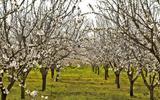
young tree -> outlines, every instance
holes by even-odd
[[[31,49],[29,46],[30,42],[28,39],[30,35],[36,26],[37,20],[35,20],[31,19],[31,16],[34,17],[34,15],[30,15],[34,4],[35,4],[35,1],[28,2],[30,1],[26,0],[22,0],[21,2],[13,1],[8,1],[4,0],[2,1],[1,10],[2,10],[1,15],[1,24],[0,22],[1,28],[0,26],[1,34],[1,46],[0,44],[1,50],[1,67],[2,73],[3,71],[0,81],[1,79],[1,92],[2,94],[1,99],[4,100],[6,99],[7,95],[13,86],[16,80],[20,82],[20,86],[24,86],[25,82],[25,80],[30,70],[30,68],[29,66],[32,61],[32,57],[29,53]],[[9,83],[4,85],[3,80],[3,79],[3,74],[7,74]],[[23,89],[21,88],[23,92],[22,94],[24,94],[24,87]],[[24,97],[24,95],[20,95],[22,96],[23,99]],[[8,87],[3,87],[6,86]],[[32,20],[32,24],[31,22]]]

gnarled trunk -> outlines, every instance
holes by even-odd
[[[151,83],[148,83],[145,76],[144,75],[143,71],[142,70],[141,75],[143,80],[145,85],[146,85],[149,90],[150,96],[150,100],[154,100],[154,89],[157,85],[156,83],[154,86],[154,82],[156,74],[152,75],[154,76],[149,75],[149,82]]]
[[[50,68],[51,70],[51,77],[53,80],[54,76],[55,65],[54,64],[50,66],[52,67]]]
[[[100,72],[100,69],[98,65],[97,69],[97,73],[99,76]]]
[[[108,65],[105,65],[104,68],[104,76],[105,80],[107,80],[109,76],[108,71],[108,67],[109,69]]]
[[[118,73],[117,72],[116,77],[115,83],[117,84],[117,88],[120,88],[120,79],[119,81],[120,74]]]
[[[150,94],[150,100],[154,100],[154,87],[152,86],[151,85],[149,90]]]
[[[42,75],[42,91],[45,91],[46,87],[46,75]]]
[[[148,75],[148,70],[146,68],[145,73],[146,78]]]
[[[0,86],[1,92],[1,100],[6,100],[7,94],[5,90],[5,88],[3,88],[3,82]],[[0,82],[2,82],[2,78],[0,78]]]
[[[57,68],[56,71],[57,71],[56,80],[55,79],[56,83],[59,79],[60,75],[60,68]]]
[[[7,94],[1,93],[2,95],[1,96],[1,100],[6,100],[7,96]]]
[[[47,76],[48,68],[43,67],[39,69],[41,70],[40,71],[42,76],[42,91],[45,91],[46,87],[46,80]]]
[[[7,94],[5,88],[3,88],[2,78],[0,78],[0,82],[1,82],[0,86],[1,92],[1,100],[6,100],[7,96]],[[7,88],[7,91],[11,91],[10,90],[15,82],[15,80],[14,80],[11,82],[10,83]]]
[[[21,81],[21,86],[22,84],[21,89],[21,99],[25,99],[25,91],[24,84],[25,86],[25,81],[24,79],[22,83]]]
[[[131,97],[134,96],[133,90],[134,82],[132,81],[130,81],[130,95]]]
[[[104,76],[105,74],[105,80],[109,79],[108,78],[108,70],[105,70]]]
[[[96,75],[97,72],[97,66],[94,66],[94,71]]]

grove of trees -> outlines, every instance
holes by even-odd
[[[21,87],[21,99],[25,99],[25,84],[28,74],[34,69],[39,69],[42,77],[42,91],[46,90],[47,75],[49,70],[51,70],[51,78],[54,78],[55,73],[54,72],[56,68],[57,73],[55,81],[58,81],[60,73],[60,69],[66,65],[63,64],[65,59],[76,58],[77,57],[85,62],[89,62],[94,72],[98,74],[100,73],[99,68],[103,67],[105,72],[104,77],[106,81],[109,77],[110,78],[108,74],[109,68],[112,69],[115,76],[115,82],[118,88],[120,88],[120,76],[122,71],[125,71],[130,84],[130,96],[134,97],[134,82],[140,77],[142,77],[144,84],[147,88],[150,94],[150,100],[154,100],[154,89],[160,85],[160,4],[159,0],[97,0],[97,5],[93,6],[89,3],[88,7],[92,11],[85,13],[81,12],[79,5],[84,0],[0,0],[0,78],[1,100],[6,100],[9,93],[14,86],[15,82],[19,82],[19,86]],[[86,16],[91,14],[95,16],[95,18],[91,20]],[[83,57],[88,58],[84,61]]]

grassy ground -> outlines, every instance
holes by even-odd
[[[115,84],[114,81],[114,76],[113,72],[110,71],[109,75],[110,75],[109,79],[105,81],[103,78],[103,72],[102,68],[101,71],[100,75],[98,75],[94,74],[91,70],[91,68],[66,68],[68,69],[64,69],[61,73],[61,76],[59,82],[54,82],[54,80],[50,78],[50,73],[48,74],[47,81],[47,88],[45,92],[41,92],[41,76],[39,72],[37,71],[32,71],[29,75],[26,84],[26,88],[30,90],[38,90],[38,96],[35,100],[42,100],[41,97],[42,95],[49,96],[48,100],[148,100],[149,98],[148,90],[147,89],[144,85],[140,77],[136,82],[134,86],[134,89],[135,97],[131,98],[129,96],[129,84],[128,79],[125,72],[122,73],[120,83],[121,81],[121,88],[117,89]],[[10,93],[7,98],[9,98],[6,100],[20,100],[20,88],[17,82],[12,89]],[[160,100],[160,93],[159,88],[156,88],[155,93],[156,100]],[[31,98],[30,97],[26,95],[26,100],[31,100]]]

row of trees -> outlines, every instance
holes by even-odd
[[[0,79],[1,99],[6,100],[7,95],[17,80],[20,84],[21,88],[21,99],[25,99],[25,82],[30,71],[34,68],[39,68],[42,76],[42,91],[44,91],[46,87],[46,79],[49,68],[51,69],[52,79],[54,76],[54,71],[56,63],[62,64],[64,59],[73,56],[78,55],[78,57],[83,56],[87,57],[92,66],[94,71],[99,74],[99,65],[102,64],[105,70],[105,79],[108,79],[108,70],[109,66],[113,68],[116,79],[117,88],[120,88],[120,75],[123,69],[125,69],[127,73],[130,84],[130,96],[133,96],[133,86],[139,75],[141,75],[144,82],[150,93],[150,100],[154,100],[154,90],[160,83],[160,56],[159,52],[160,46],[160,34],[160,5],[158,0],[141,0],[137,1],[133,0],[103,0],[97,1],[96,9],[90,5],[89,6],[93,11],[92,13],[96,15],[95,21],[92,23],[85,18],[85,14],[81,14],[81,11],[78,5],[82,0],[19,0],[21,1],[13,0],[1,0],[0,3]],[[8,83],[4,82],[5,81],[7,76]],[[60,71],[60,66],[56,71]],[[56,80],[58,80],[58,73]]]
[[[62,63],[62,60],[70,55],[75,49],[79,48],[78,43],[84,39],[84,33],[86,33],[89,28],[84,22],[88,21],[81,15],[80,7],[79,9],[78,4],[82,1],[76,0],[19,0],[1,0],[0,3],[0,82],[1,96],[1,100],[6,100],[7,95],[14,85],[15,82],[18,81],[20,85],[21,89],[21,99],[25,99],[25,82],[30,71],[34,68],[39,68],[42,76],[42,91],[46,90],[46,80],[47,74],[49,69],[51,69],[53,79],[55,66],[58,63]],[[8,82],[3,82],[7,78]],[[59,71],[59,69],[56,70]]]
[[[145,85],[148,89],[150,93],[150,100],[154,100],[154,90],[160,83],[160,56],[159,52],[160,48],[160,36],[159,38],[160,30],[160,6],[159,1],[155,0],[138,0],[140,1],[134,0],[100,0],[97,5],[98,12],[93,11],[93,13],[97,15],[96,18],[96,25],[93,32],[93,38],[96,40],[93,40],[92,48],[89,52],[95,55],[96,60],[93,57],[89,59],[94,59],[93,64],[96,69],[99,63],[103,65],[105,72],[105,79],[107,79],[109,65],[113,69],[116,79],[117,88],[120,88],[119,78],[121,73],[124,68],[127,74],[130,84],[130,96],[134,96],[133,89],[134,83],[141,74],[141,76]]]

